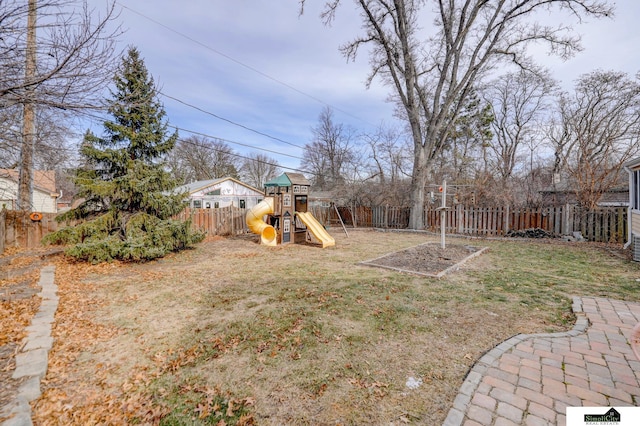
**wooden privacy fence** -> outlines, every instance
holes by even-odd
[[[34,248],[40,246],[42,238],[47,234],[67,226],[67,222],[60,224],[55,221],[56,213],[41,213],[42,217],[39,221],[30,220],[30,212],[22,212],[10,210],[1,210],[0,215],[0,253],[4,252],[5,247],[11,247]],[[207,235],[234,235],[249,232],[248,228],[245,222],[246,210],[235,207],[226,207],[217,209],[186,209],[174,218],[180,220],[192,219],[192,229],[202,230]]]
[[[340,226],[340,220],[341,218],[345,225],[357,227],[390,228],[406,229],[409,225],[409,218],[410,208],[406,207],[388,206],[343,206],[337,207],[317,206],[311,206],[311,212],[318,220],[322,225]]]
[[[183,220],[191,219],[192,223],[192,229],[201,231],[210,236],[219,235],[223,236],[230,235],[235,235],[250,232],[245,221],[247,209],[229,206],[227,207],[208,209],[197,209],[187,208],[177,215],[174,219]]]
[[[584,238],[590,241],[614,243],[624,243],[627,236],[627,207],[601,208],[587,213],[575,206],[550,207],[533,209],[515,209],[507,207],[480,207],[459,205],[445,211],[447,233],[475,236],[504,236],[510,231],[539,228],[558,236],[580,232]],[[340,219],[346,226],[405,229],[409,227],[409,207],[385,206],[346,206],[338,207],[332,206],[310,206],[311,213],[325,226],[341,226]],[[31,220],[28,213],[4,210],[0,214],[0,254],[7,247],[38,247],[43,236],[67,224],[57,224],[54,213],[43,213],[40,221]],[[174,218],[180,220],[192,219],[192,229],[201,230],[207,235],[237,235],[249,232],[245,219],[247,210],[232,206],[215,209],[186,209]],[[441,214],[432,207],[427,207],[424,212],[425,226],[428,231],[439,232]]]
[[[505,236],[511,231],[516,231],[534,228],[540,228],[556,236],[571,235],[575,232],[579,232],[586,240],[598,242],[615,243],[625,243],[627,236],[627,207],[605,207],[590,211],[583,210],[576,206],[570,205],[555,207],[512,209],[508,207],[468,207],[459,205],[445,211],[446,223],[445,229],[448,233],[479,236]],[[427,229],[434,231],[440,231],[441,212],[429,207],[425,212],[425,222]]]
[[[55,221],[56,213],[38,213],[42,216],[40,220],[32,220],[30,217],[31,212],[26,212],[10,210],[4,210],[0,215],[0,235],[2,238],[0,245],[2,253],[6,247],[13,247],[34,248],[40,246],[42,238],[47,234],[56,230],[61,227],[66,226]]]
[[[579,231],[586,240],[599,242],[624,243],[627,237],[627,207],[603,207],[594,211],[586,212],[573,205],[554,207],[516,209],[508,207],[482,207],[458,205],[445,211],[447,233],[475,236],[505,236],[510,231],[516,231],[534,228],[540,228],[556,236],[571,235]],[[349,226],[405,229],[409,227],[410,208],[391,206],[351,206],[337,208],[344,223]],[[335,225],[340,222],[334,207],[315,207],[311,210],[322,224]],[[435,232],[440,232],[441,214],[435,207],[428,206],[424,212],[425,229]]]

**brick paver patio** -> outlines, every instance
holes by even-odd
[[[553,425],[566,426],[566,406],[637,406],[640,402],[640,361],[635,357],[630,344],[631,331],[640,320],[640,304],[595,297],[575,297],[573,303],[573,309],[578,318],[574,329],[565,333],[518,335],[502,343],[483,356],[469,372],[445,421],[445,426],[494,426],[523,425],[532,426]]]

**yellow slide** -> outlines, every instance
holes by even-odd
[[[296,212],[298,218],[307,226],[307,230],[319,241],[323,248],[330,246],[335,246],[335,239],[331,236],[328,233],[325,229],[310,212]]]
[[[272,246],[277,246],[277,235],[274,227],[263,221],[263,216],[274,212],[274,197],[267,197],[248,211],[246,215],[246,222],[249,228],[252,232],[261,236],[261,244]]]

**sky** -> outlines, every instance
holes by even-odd
[[[304,14],[299,16],[298,0],[118,0],[116,6],[120,13],[118,21],[126,31],[120,37],[118,47],[137,46],[149,71],[165,96],[161,96],[169,123],[182,129],[180,136],[184,138],[192,135],[187,130],[221,139],[240,154],[259,153],[269,156],[285,167],[298,168],[304,145],[312,140],[312,127],[316,126],[322,109],[327,106],[333,109],[335,122],[351,128],[360,133],[373,132],[380,124],[401,126],[393,116],[393,105],[387,101],[391,89],[376,81],[368,90],[365,85],[369,70],[368,56],[365,51],[353,62],[347,62],[338,49],[360,33],[360,19],[351,1],[345,0],[332,26],[324,26],[319,17],[321,0],[307,0]],[[637,20],[640,16],[640,3],[636,0],[616,1],[616,17],[606,20],[592,20],[573,27],[582,37],[583,51],[566,62],[550,57],[543,51],[534,51],[535,59],[549,67],[553,76],[568,90],[580,75],[597,69],[623,71],[633,76],[640,70],[637,48],[640,44]],[[105,9],[106,0],[87,0],[97,13]]]

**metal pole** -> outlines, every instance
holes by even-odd
[[[446,246],[445,242],[446,224],[446,195],[447,191],[446,186],[446,180],[443,180],[442,191],[441,215],[441,249],[444,250]]]

